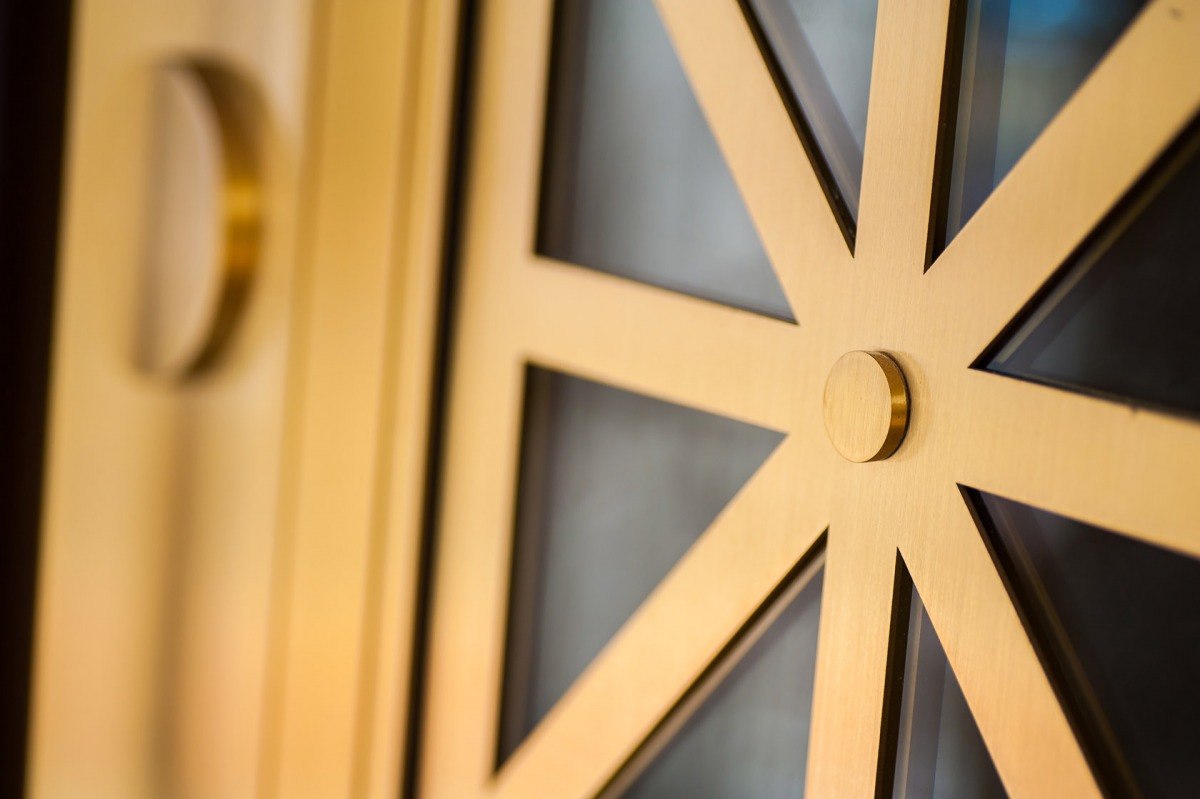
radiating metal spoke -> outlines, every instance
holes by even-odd
[[[658,0],[658,5],[699,100],[737,182],[800,325],[816,325],[837,283],[838,270],[850,268],[850,253],[825,194],[802,147],[786,108],[736,0]]]
[[[951,0],[880,0],[864,159],[862,197],[855,262],[871,270],[890,270],[900,278],[914,280],[922,274],[928,259],[935,165]]]
[[[512,756],[497,777],[492,797],[593,796],[626,760],[820,537],[828,524],[827,485],[818,475],[807,485],[795,486],[795,474],[813,474],[809,468],[811,441],[788,438],[728,506]]]
[[[881,734],[896,556],[892,525],[886,505],[889,499],[882,481],[848,479],[851,469],[837,469],[839,479],[827,550],[806,793],[812,796],[875,796]]]
[[[550,2],[538,2],[534,34],[520,32],[520,14],[494,11],[485,40],[483,82],[467,223],[447,475],[434,634],[426,760],[427,788],[475,789],[494,797],[595,795],[643,749],[652,734],[828,527],[807,791],[809,795],[869,796],[877,786],[898,555],[903,557],[1005,786],[1012,795],[1098,795],[1094,779],[957,483],[1200,556],[1200,502],[1192,485],[1200,469],[1200,423],[967,368],[1151,164],[1200,106],[1200,3],[1154,1],[928,272],[927,265],[951,0],[880,0],[856,250],[853,256],[742,11],[734,0],[656,0],[662,16],[799,322],[795,325],[532,254],[538,149],[544,93],[516,76],[543,75]],[[491,771],[504,632],[503,611],[519,419],[519,371],[528,362],[785,432],[782,444],[493,777]],[[912,401],[906,441],[886,461],[856,465],[840,459],[827,440],[820,411],[827,369],[848,350],[889,348],[905,372]]]
[[[505,287],[496,287],[507,299],[493,304],[498,328],[510,330],[519,350],[536,363],[784,432],[794,428],[798,394],[818,392],[823,377],[804,349],[804,332],[793,324],[643,285],[602,273],[552,261],[530,260],[512,274]]]
[[[966,365],[979,355],[1084,240],[1189,121],[1200,103],[1200,70],[1195,69],[1195,55],[1200,49],[1200,3],[1157,2],[1151,3],[933,265],[925,279],[927,295],[921,317],[943,321],[926,329],[927,346]]]
[[[922,497],[919,508],[900,529],[900,550],[978,727],[1009,796],[1099,796],[1099,790],[1055,694],[961,494],[954,484],[931,474],[903,482]]]
[[[1200,470],[1200,422],[986,372],[968,370],[958,383],[954,405],[959,410],[954,439],[962,445],[950,464],[954,478],[959,483],[1153,543],[1200,557],[1200,494],[1195,487]]]

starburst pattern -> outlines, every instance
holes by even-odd
[[[552,262],[528,253],[536,201],[538,75],[546,54],[518,26],[544,36],[549,9],[489,17],[483,56],[506,67],[483,73],[474,189],[470,203],[449,457],[452,464],[440,556],[449,565],[439,583],[425,775],[433,795],[589,795],[611,778],[792,568],[828,531],[808,787],[811,796],[874,796],[897,554],[904,558],[1004,783],[1012,795],[1098,796],[1096,783],[959,489],[974,487],[1200,557],[1200,424],[969,368],[1200,108],[1200,3],[1152,2],[966,227],[931,265],[929,239],[950,0],[880,0],[856,249],[848,248],[740,10],[734,0],[660,0],[658,5],[799,322],[795,325]],[[512,477],[522,365],[529,361],[782,431],[786,440],[496,776],[491,775],[496,688],[486,683],[500,659],[510,497],[501,477]],[[883,463],[853,464],[840,458],[826,439],[820,406],[825,376],[840,355],[854,349],[887,350],[905,369],[913,399],[909,433],[897,453]]]

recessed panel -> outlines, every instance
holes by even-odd
[[[527,371],[524,434],[514,546],[503,701],[498,757],[502,762],[538,723],[784,438],[780,433],[533,366]]]
[[[822,582],[822,572],[800,576],[807,581],[779,614],[725,676],[633,785],[622,795],[627,799],[658,799],[672,797],[741,799],[745,797],[800,797],[804,795]]]
[[[563,0],[557,4],[537,249],[544,255],[684,293],[790,320],[792,313],[722,155],[695,98],[653,0]]]
[[[758,32],[796,125],[812,150],[837,213],[846,217],[842,225],[852,229],[858,210],[878,0],[743,0],[743,4]]]
[[[1113,795],[1139,794],[1149,797],[1200,796],[1200,586],[1200,560],[990,494],[976,493],[973,499],[989,539],[1068,707],[1093,763]]]
[[[1195,131],[1185,137],[1116,213],[1103,223],[1097,238],[1066,267],[1044,298],[1028,311],[1022,324],[991,349],[995,354],[985,363],[988,370],[1200,416],[1200,316],[1195,310],[1200,293],[1200,270],[1197,266],[1200,236],[1200,136]]]
[[[955,236],[1091,72],[1143,6],[1146,0],[1073,0],[1069,2],[1038,0],[966,0],[965,23],[946,233],[946,241]]]
[[[896,799],[957,799],[962,796],[977,799],[1000,799],[1007,795],[929,617],[917,592],[913,587],[908,624],[896,762],[892,796]]]

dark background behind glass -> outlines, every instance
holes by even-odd
[[[556,259],[791,321],[793,315],[726,163],[696,99],[653,0],[561,0],[555,8],[537,251]]]
[[[946,234],[946,241],[956,235],[1080,86],[1140,11],[1146,0],[966,0],[965,27]]]
[[[0,295],[0,509],[0,653],[0,797],[24,795],[35,582],[41,500],[47,391],[70,31],[70,0],[0,1]]]
[[[1129,198],[1099,226],[1098,234],[1055,280],[1048,295],[1023,316],[1023,322],[996,346],[984,366],[992,371],[1200,416],[1200,314],[1195,313],[1200,291],[1200,123],[1196,122],[1130,194]]]
[[[1124,785],[1130,778],[1145,797],[1200,796],[1200,576],[1200,560],[993,495],[972,491],[972,497],[1014,597],[1053,676],[1107,790],[1119,796],[1135,792]]]
[[[527,369],[519,489],[512,559],[512,574],[498,758],[501,763],[545,715],[774,450],[783,437],[781,433],[532,365]]]

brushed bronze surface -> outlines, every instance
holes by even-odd
[[[842,356],[834,365],[826,382],[823,398],[825,428],[832,444],[848,460],[859,463],[886,459],[895,452],[903,440],[909,417],[909,400],[906,381],[898,364],[887,353],[860,351],[853,351]]]

